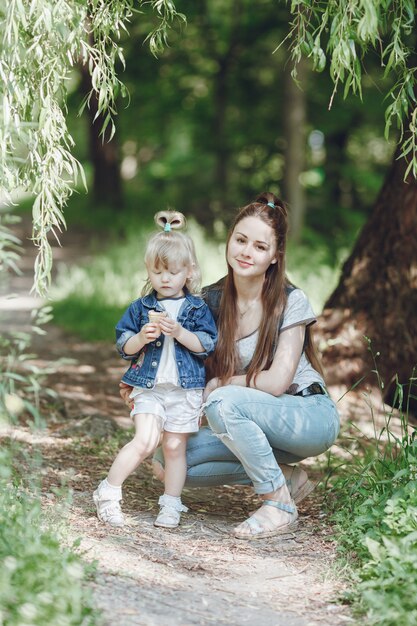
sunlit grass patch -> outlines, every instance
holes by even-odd
[[[76,544],[64,548],[61,544],[58,528],[65,524],[65,513],[58,502],[54,502],[54,520],[48,519],[41,507],[40,484],[43,469],[42,460],[36,443],[44,425],[39,402],[44,373],[41,369],[31,366],[30,362],[34,355],[29,352],[32,337],[29,333],[16,332],[2,338],[0,345],[0,587],[0,624],[11,626],[92,626],[97,623],[97,615],[92,606],[91,594],[85,589],[85,583],[90,574],[92,568],[85,565],[76,553]],[[34,321],[38,324],[49,321],[49,308],[38,313]],[[67,492],[62,490],[59,500],[67,505]],[[38,325],[32,329],[42,336],[43,330]],[[53,397],[46,388],[42,390],[46,397]],[[22,432],[26,437],[19,441]]]
[[[112,243],[103,251],[88,262],[69,266],[61,264],[58,268],[58,275],[50,294],[54,302],[54,317],[56,323],[88,340],[102,339],[113,341],[115,325],[128,304],[139,296],[146,279],[146,271],[143,260],[147,238],[155,229],[140,231],[137,226],[130,228],[130,234],[125,241]],[[194,241],[203,277],[203,284],[207,284],[220,278],[225,273],[224,246],[208,240],[203,231],[195,222],[190,221],[187,231]]]

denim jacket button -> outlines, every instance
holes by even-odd
[[[153,361],[152,363],[152,367],[157,367],[158,364],[157,361]]]
[[[181,384],[182,387],[185,387],[186,385],[185,381],[184,383],[183,381]]]
[[[151,388],[152,387],[152,383],[151,382],[147,382],[146,386],[148,387],[146,388]]]
[[[159,341],[157,341],[156,344],[157,347],[159,347],[163,344]]]

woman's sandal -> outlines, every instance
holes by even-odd
[[[292,498],[296,504],[300,503],[304,499],[314,490],[316,485],[308,479],[306,472],[302,469],[296,466],[294,466],[291,474],[289,478],[286,482]]]
[[[297,521],[298,513],[294,501],[290,504],[287,504],[272,500],[264,500],[262,506],[266,505],[271,506],[286,512],[291,515],[291,519],[287,524],[281,525],[272,530],[265,530],[260,521],[253,515],[243,522],[250,531],[249,534],[236,531],[234,533],[235,538],[247,540],[253,540],[271,537],[290,532],[296,528],[298,523]]]

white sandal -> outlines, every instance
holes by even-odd
[[[180,498],[176,498],[165,494],[160,497],[158,503],[161,508],[159,513],[154,523],[154,526],[166,528],[177,528],[180,522],[181,512],[187,512],[188,508],[182,504]]]
[[[297,504],[307,497],[315,488],[316,484],[309,480],[306,472],[302,469],[296,466],[292,466],[292,471],[290,476],[288,480],[286,480],[287,486],[294,501],[296,505]],[[300,483],[302,478],[304,478],[304,482]]]
[[[290,515],[290,520],[287,524],[281,525],[271,530],[266,530],[261,521],[259,520],[253,515],[243,522],[250,532],[249,533],[241,533],[236,529],[234,533],[235,538],[247,540],[252,540],[266,538],[275,536],[293,531],[297,526],[298,511],[293,500],[290,505],[278,501],[270,500],[264,500],[262,505],[272,506],[283,511],[284,511]]]

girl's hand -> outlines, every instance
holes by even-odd
[[[212,379],[207,383],[203,393],[203,402],[205,402],[210,393],[216,389],[217,388],[221,386],[221,382],[220,382],[219,378],[216,377]]]
[[[125,404],[130,408],[132,408],[132,401],[129,396],[132,391],[133,387],[123,382],[119,382],[119,391],[122,398]]]
[[[177,338],[181,332],[182,326],[176,321],[168,317],[164,317],[159,320],[159,325],[162,333],[166,336]]]
[[[160,328],[158,323],[146,323],[142,328],[139,334],[145,345],[155,340],[160,336],[161,332]]]

